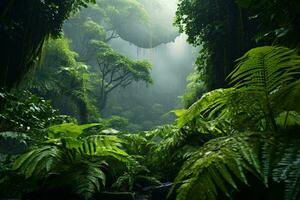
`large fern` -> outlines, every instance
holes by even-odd
[[[300,140],[299,136],[294,136],[291,131],[299,131],[299,90],[300,58],[294,51],[281,47],[260,47],[248,51],[239,61],[237,68],[228,76],[234,88],[215,90],[205,95],[187,110],[181,112],[178,121],[180,127],[189,127],[193,130],[203,129],[202,134],[210,130],[205,127],[210,127],[209,123],[216,121],[231,127],[231,135],[212,140],[201,147],[193,153],[189,153],[189,158],[184,164],[176,179],[181,185],[178,191],[177,199],[181,200],[206,199],[222,199],[222,195],[233,199],[235,191],[250,184],[251,177],[255,175],[267,188],[276,181],[284,185],[284,199],[295,200],[300,198],[300,150],[299,146]],[[247,119],[256,123],[238,127],[238,121],[242,122]],[[220,136],[217,125],[209,129],[215,134]],[[228,121],[229,125],[224,123]]]
[[[256,133],[239,133],[233,136],[222,137],[209,142],[199,149],[186,161],[176,179],[176,182],[182,183],[178,191],[177,200],[195,200],[207,199],[212,200],[219,198],[223,192],[227,197],[232,198],[232,189],[238,190],[242,184],[249,185],[248,181],[249,177],[254,175],[262,181],[267,186],[270,181],[280,182],[284,182],[285,199],[297,199],[300,194],[299,170],[300,160],[300,148],[296,145],[300,143],[300,138],[278,137],[270,133],[266,134]]]
[[[239,59],[237,67],[233,70],[229,76],[231,82],[234,86],[239,88],[242,87],[251,90],[259,91],[264,93],[268,95],[278,88],[289,84],[296,80],[296,75],[300,75],[300,58],[295,51],[282,47],[278,47],[266,46],[252,49]]]
[[[82,138],[83,130],[98,125],[96,124],[80,125],[72,124],[62,124],[62,125],[51,127],[49,129],[49,140],[38,147],[32,149],[19,157],[15,162],[13,168],[14,170],[18,170],[27,177],[44,180],[46,187],[57,187],[62,185],[71,189],[71,193],[78,194],[88,200],[95,192],[98,192],[105,186],[105,171],[109,163],[105,161],[112,160],[116,160],[122,163],[130,162],[128,155],[125,151],[120,148],[123,141],[115,136],[107,135],[93,135]]]
[[[189,108],[185,110],[177,111],[177,124],[180,128],[185,127],[199,133],[206,134],[210,133],[219,136],[231,134],[241,130],[249,129],[254,130],[259,130],[264,128],[260,121],[264,118],[264,113],[257,95],[253,92],[246,92],[241,89],[229,88],[227,89],[219,89],[209,92],[202,96],[202,98],[196,102]]]
[[[230,74],[228,78],[233,87],[226,89],[217,89],[206,94],[188,109],[179,113],[178,123],[179,127],[188,126],[195,127],[203,133],[211,132],[225,134],[231,133],[241,129],[262,130],[268,129],[275,130],[277,127],[275,119],[277,115],[286,110],[299,112],[299,97],[300,83],[298,79],[300,72],[300,56],[297,55],[296,52],[283,47],[271,47],[267,46],[253,49],[246,53],[242,58],[238,59],[238,63],[236,69]]]
[[[281,104],[282,100],[289,102],[292,97],[290,94],[289,98],[281,99],[278,94],[275,102],[272,98],[276,93],[280,94],[286,91],[286,89],[291,87],[290,85],[296,81],[300,74],[300,56],[294,51],[284,47],[278,47],[266,46],[252,49],[239,59],[237,67],[231,73],[228,77],[232,85],[237,88],[241,88],[248,91],[254,91],[262,102],[262,105],[265,107],[267,124],[270,129],[276,129],[275,117],[276,113],[275,108],[279,107],[277,103]],[[299,84],[293,90],[299,88]],[[292,93],[292,95],[296,95],[296,93]],[[296,106],[293,104],[289,106]]]

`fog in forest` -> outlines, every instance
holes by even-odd
[[[184,93],[187,81],[186,78],[192,72],[194,63],[197,55],[197,50],[186,42],[187,37],[183,34],[179,34],[171,41],[152,48],[140,48],[131,43],[120,38],[115,39],[110,42],[112,47],[119,52],[133,59],[140,60],[148,60],[153,65],[151,74],[153,79],[153,84],[147,86],[143,83],[135,83],[125,89],[118,89],[111,95],[113,96],[116,104],[124,104],[124,98],[127,105],[123,105],[129,110],[133,107],[146,107],[146,112],[145,115],[149,114],[147,110],[151,110],[151,107],[156,106],[161,109],[160,115],[166,114],[170,111],[180,107],[182,107],[181,95]],[[175,1],[161,1],[159,6],[163,7],[163,12],[155,13],[157,21],[163,26],[168,26],[176,32],[176,28],[172,26],[175,15],[176,5]],[[121,114],[111,109],[114,109],[108,106],[104,113],[106,115],[112,114],[116,115]],[[130,98],[135,98],[137,101],[133,104],[128,103]],[[174,120],[174,116],[169,113],[167,118],[171,121]],[[156,5],[153,5],[148,1],[147,5],[150,6],[149,11]],[[162,116],[155,116],[158,118]]]
[[[123,93],[133,92],[144,98],[144,99],[149,105],[157,103],[164,105],[171,110],[181,105],[180,97],[184,92],[186,85],[186,78],[192,71],[194,62],[195,62],[196,53],[195,49],[186,43],[186,36],[182,35],[176,37],[175,41],[166,44],[162,44],[156,47],[149,49],[143,49],[135,46],[126,41],[119,39],[113,40],[111,44],[113,48],[133,59],[145,59],[150,61],[153,65],[151,74],[154,82],[153,85],[146,85],[142,83],[137,83],[133,85],[128,89],[117,91],[115,92],[125,92]]]
[[[0,0],[0,200],[242,200],[300,200],[300,22],[300,0],[93,0]]]
[[[120,12],[107,11],[110,21],[116,32],[111,31],[107,31],[106,35],[113,37],[107,43],[117,52],[133,60],[147,60],[152,64],[151,76],[154,83],[148,84],[141,81],[133,83],[124,88],[120,87],[108,94],[106,106],[101,113],[102,117],[120,116],[125,118],[135,125],[139,124],[141,129],[150,129],[155,126],[174,120],[174,115],[169,112],[182,106],[181,97],[185,90],[187,82],[186,78],[192,71],[198,51],[186,42],[187,36],[179,33],[178,29],[173,24],[176,10],[177,2],[169,0],[157,1],[152,1],[140,0],[139,4],[135,4],[131,7],[123,7],[116,1],[109,2],[109,6],[116,8],[125,10],[124,13]],[[64,27],[66,36],[70,38],[73,49],[80,53],[85,47],[79,38],[85,37],[80,35],[85,30],[73,28],[84,19],[91,20],[109,30],[107,23],[99,22],[102,18],[98,16],[96,7],[93,11],[89,8],[81,12],[79,19],[72,19],[66,22]],[[138,12],[132,16],[131,10],[136,5]],[[148,19],[140,21],[143,16]],[[88,61],[93,65],[97,65],[97,63]],[[104,3],[108,1],[99,1],[99,4]],[[115,38],[114,36],[115,32],[117,33]],[[134,16],[139,14],[140,17]]]

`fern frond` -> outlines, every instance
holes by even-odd
[[[97,123],[87,124],[82,125],[78,125],[73,123],[63,123],[65,124],[55,125],[48,128],[49,133],[48,134],[49,138],[53,139],[65,137],[77,137],[81,135],[85,129],[101,125],[102,124]]]
[[[95,147],[94,149],[92,148],[85,148],[84,151],[91,155],[102,156],[111,156],[120,161],[124,161],[127,160],[128,155],[125,151],[121,149],[123,141],[119,138],[115,136],[109,135],[104,135],[106,136],[100,135],[94,135],[84,139],[83,143],[83,147]],[[86,149],[90,149],[87,152]]]
[[[250,92],[256,94],[258,100],[261,101],[262,110],[265,114],[266,127],[270,130],[277,131],[277,126],[275,120],[277,114],[283,111],[282,109],[295,110],[299,110],[299,103],[297,103],[297,97],[299,97],[299,81],[297,81],[297,77],[299,77],[300,71],[300,56],[294,51],[284,47],[278,47],[266,46],[252,49],[243,56],[238,61],[237,67],[229,74],[228,78],[233,86],[239,89],[243,89],[246,93]],[[286,95],[288,90],[290,95]],[[277,110],[281,108],[281,111]]]
[[[245,185],[249,185],[250,174],[256,176],[267,188],[270,180],[272,181],[284,183],[284,199],[289,200],[297,199],[300,194],[300,168],[300,158],[299,137],[294,138],[281,135],[277,136],[267,133],[242,133],[234,135],[215,139],[208,142],[196,151],[192,155],[184,164],[175,181],[182,184],[178,190],[177,200],[203,199],[216,200],[221,193],[231,198],[230,191],[233,189],[238,190],[241,186],[241,182]]]
[[[186,126],[192,128],[194,127],[194,131],[201,133],[210,133],[219,136],[231,134],[241,130],[251,130],[256,131],[264,128],[262,126],[262,120],[264,117],[264,113],[261,107],[261,102],[256,93],[245,92],[245,90],[241,89],[229,88],[231,89],[219,89],[209,92],[196,102],[188,109],[184,112],[182,112],[177,121],[178,126],[181,127]]]
[[[71,188],[71,193],[77,194],[81,196],[85,199],[90,199],[95,192],[100,192],[105,185],[106,180],[106,176],[102,169],[107,165],[104,161],[97,162],[93,162],[86,160],[78,160],[72,163],[72,165],[67,163],[68,164],[62,164],[66,167],[61,167],[58,169],[63,169],[65,170],[56,172],[61,174],[53,180],[50,184],[49,182],[50,187],[57,187],[57,185],[62,184]]]
[[[61,126],[52,127],[51,139],[37,147],[20,156],[14,163],[13,169],[17,170],[23,174],[28,178],[32,177],[44,181],[47,187],[57,187],[60,185],[72,189],[72,193],[80,195],[86,199],[89,199],[95,192],[99,192],[105,184],[105,173],[102,171],[107,164],[107,161],[122,163],[122,165],[130,162],[130,157],[122,148],[123,141],[117,137],[112,135],[95,135],[84,137],[78,137],[84,129],[96,126],[99,124],[78,125],[72,124],[64,124]],[[74,130],[68,128],[76,127]]]
[[[22,155],[16,159],[13,166],[13,170],[20,170],[28,179],[29,177],[44,178],[49,173],[58,162],[61,162],[62,155],[60,150],[58,147],[54,146],[45,146],[40,148],[34,149]]]
[[[284,194],[284,200],[294,200],[299,199],[300,195],[300,150],[299,145],[300,139],[292,137],[289,138],[285,137],[281,138],[281,141],[278,141],[276,145],[276,150],[274,154],[274,161],[272,164],[272,177],[275,182],[284,183],[285,187]]]
[[[210,110],[215,110],[210,114],[212,115],[219,109],[221,110],[222,106],[224,106],[225,102],[227,101],[221,97],[223,97],[227,94],[233,90],[234,89],[218,89],[211,92],[209,92],[203,95],[201,99],[192,105],[189,109],[185,111],[186,112],[182,111],[179,113],[177,112],[179,118],[177,119],[177,123],[180,128],[187,124],[189,122],[193,120],[195,116],[200,117],[207,113]]]
[[[252,145],[259,144],[259,141],[254,142],[258,134],[250,133],[244,133],[229,137],[219,138],[208,142],[191,156],[184,164],[176,179],[176,182],[184,182],[182,186],[178,190],[177,200],[198,199],[217,199],[218,191],[222,191],[228,196],[229,187],[237,189],[238,185],[237,179],[244,184],[248,184],[246,175],[249,171],[257,176],[260,176],[261,172],[258,155]],[[252,143],[248,142],[248,138]]]
[[[30,151],[22,155],[14,162],[13,169],[18,171],[25,175],[26,178],[32,177],[39,180],[48,180],[49,177],[54,175],[55,179],[51,178],[49,183],[47,183],[47,187],[56,187],[60,185],[66,186],[72,189],[72,192],[80,195],[86,199],[90,199],[91,195],[100,190],[105,184],[105,175],[102,169],[106,163],[102,160],[96,160],[96,162],[92,162],[82,156],[76,155],[76,151],[68,150],[58,146],[52,145],[47,145]]]
[[[298,80],[286,86],[284,86],[280,88],[274,93],[271,96],[272,106],[277,113],[279,113],[283,111],[295,111],[299,113],[300,113],[300,100],[299,102],[300,96],[300,80]]]
[[[284,47],[278,47],[266,46],[252,49],[239,59],[237,67],[231,73],[228,77],[231,84],[238,88],[245,88],[259,92],[263,92],[265,94],[269,94],[280,87],[287,85],[296,80],[296,76],[300,74],[300,58],[295,51],[289,49]]]

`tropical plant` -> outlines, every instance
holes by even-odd
[[[267,124],[271,129],[276,130],[275,116],[278,112],[286,110],[280,105],[283,99],[277,98],[283,96],[282,92],[286,93],[286,87],[291,87],[297,91],[289,90],[292,94],[285,100],[289,99],[293,101],[295,97],[300,96],[296,93],[299,91],[299,81],[295,82],[299,76],[300,72],[300,58],[295,51],[282,47],[263,47],[257,48],[251,50],[238,60],[239,63],[234,71],[229,75],[230,81],[237,88],[243,89],[247,91],[254,91],[262,102],[261,103],[264,108],[266,116]],[[288,101],[290,108],[300,110],[294,102]],[[293,94],[297,96],[293,97]]]
[[[44,55],[40,65],[30,82],[29,87],[32,92],[45,98],[52,101],[53,106],[61,112],[61,113],[75,117],[82,123],[87,123],[90,119],[97,118],[97,110],[93,105],[92,100],[90,101],[88,96],[88,92],[90,88],[88,82],[93,73],[89,73],[89,67],[83,63],[77,62],[77,53],[71,50],[69,46],[69,42],[66,38],[62,37],[54,40],[52,38],[45,46]],[[64,102],[66,101],[70,102],[66,105]]]
[[[160,185],[161,183],[158,179],[153,176],[149,170],[145,166],[140,164],[137,160],[132,160],[132,162],[128,162],[126,167],[127,169],[122,175],[118,177],[117,181],[112,185],[120,190],[131,191],[136,191],[140,190],[145,187],[150,186]]]
[[[197,129],[206,128],[203,132],[208,132],[213,127],[207,124],[217,122],[218,130],[212,130],[213,133],[222,132],[229,134],[240,129],[241,121],[246,127],[242,126],[244,130],[247,128],[253,130],[276,130],[277,126],[275,120],[279,113],[286,111],[294,111],[299,112],[299,102],[296,100],[299,96],[299,82],[296,78],[299,76],[300,62],[300,57],[293,51],[283,47],[260,47],[251,50],[238,60],[237,68],[229,75],[230,82],[235,86],[232,88],[215,90],[204,95],[200,100],[195,103],[186,111],[183,110],[177,113],[179,114],[178,125],[181,127],[190,124],[190,127],[197,127]],[[225,131],[219,126],[227,127],[231,126],[230,130]],[[238,116],[238,122],[234,122]]]
[[[238,197],[238,190],[246,186],[255,186],[251,184],[264,183],[265,189],[263,192],[256,194],[258,198],[271,199],[298,199],[299,195],[299,177],[300,151],[297,145],[300,141],[298,136],[287,135],[275,133],[247,132],[249,133],[240,133],[233,136],[222,137],[211,141],[207,143],[192,154],[188,160],[184,164],[175,181],[182,184],[178,190],[178,194],[177,199],[181,200],[184,199],[226,199]],[[281,191],[284,190],[284,195],[278,191],[273,193],[273,197],[267,193],[267,188],[274,186],[275,183],[281,184]],[[252,176],[257,178],[255,182],[251,182]],[[255,194],[247,193],[249,200],[249,194],[255,199]],[[275,198],[274,194],[279,195]]]
[[[178,125],[187,129],[197,130],[201,133],[212,133],[218,135],[220,129],[226,136],[211,140],[202,147],[187,155],[189,159],[184,163],[175,181],[180,183],[177,199],[211,199],[236,198],[242,194],[236,191],[260,182],[270,191],[280,184],[282,189],[272,192],[280,199],[298,199],[300,194],[299,171],[299,147],[295,144],[299,143],[299,136],[293,133],[299,131],[299,125],[295,121],[299,116],[299,102],[294,99],[299,97],[299,86],[300,57],[293,51],[283,47],[261,47],[250,50],[240,59],[236,69],[228,76],[234,87],[227,89],[219,89],[206,94],[186,111],[181,111],[178,121]],[[232,123],[234,118],[236,121],[248,119],[254,122],[238,128],[237,123]],[[269,193],[265,192],[264,199],[272,199]],[[218,122],[217,126],[211,126],[210,122]],[[288,87],[289,95],[285,95]]]
[[[42,130],[51,125],[66,122],[72,120],[70,117],[59,115],[58,111],[52,108],[50,102],[46,101],[42,98],[38,97],[34,95],[28,91],[24,90],[17,90],[9,92],[4,90],[0,92],[0,132],[8,131],[24,133],[28,136],[34,141],[37,142],[44,139],[45,134]]]
[[[98,124],[77,125],[70,123],[50,127],[48,136],[49,140],[37,147],[32,147],[32,149],[20,156],[14,163],[13,169],[17,170],[23,174],[28,178],[31,177],[37,180],[42,180],[42,184],[41,187],[44,192],[57,188],[64,188],[70,192],[70,194],[76,194],[80,197],[88,199],[95,193],[103,190],[106,182],[106,174],[110,172],[108,167],[110,162],[114,160],[119,162],[119,164],[129,162],[128,155],[126,152],[121,149],[122,140],[113,135],[92,135],[84,137],[82,134],[84,130],[97,126]]]

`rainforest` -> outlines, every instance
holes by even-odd
[[[47,0],[0,0],[0,200],[300,200],[300,2],[296,0]]]

